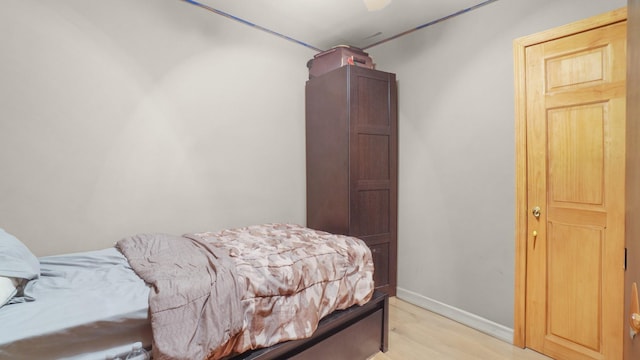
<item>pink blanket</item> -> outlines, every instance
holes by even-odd
[[[317,231],[295,225],[283,224],[269,224],[215,232],[188,234],[183,237],[186,248],[195,249],[206,254],[197,262],[182,263],[184,255],[172,246],[170,252],[175,255],[163,257],[163,261],[144,255],[154,251],[143,249],[129,257],[128,250],[123,251],[141,277],[158,288],[149,295],[154,336],[154,356],[160,358],[218,359],[228,355],[268,346],[284,341],[309,337],[317,327],[319,320],[333,311],[369,301],[373,292],[373,262],[368,247],[359,239]],[[159,277],[152,268],[165,261],[179,274],[188,267],[190,277],[203,277],[198,283],[210,283],[209,290],[200,289],[195,292],[207,298],[207,305],[216,305],[217,309],[180,308],[164,309],[159,313],[154,310],[151,297],[193,298],[183,292],[195,290],[179,281],[168,281],[166,269]],[[189,328],[198,323],[192,334],[197,334],[197,341],[190,335],[188,340],[176,346],[171,339],[185,332],[183,324],[170,324],[178,318],[183,318]],[[140,241],[124,239],[117,245],[122,249],[132,248],[123,242]],[[156,329],[154,322],[163,324],[162,328]],[[151,247],[168,249],[166,244]],[[213,299],[214,294],[221,295],[223,299]],[[142,275],[136,267],[144,268]],[[166,300],[156,300],[163,305]],[[146,278],[156,279],[154,283]],[[194,314],[186,315],[196,309]],[[166,340],[170,345],[163,345]]]

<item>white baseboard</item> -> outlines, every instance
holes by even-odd
[[[476,315],[449,305],[402,288],[397,288],[397,297],[402,300],[448,318],[511,344],[513,343],[513,329],[507,327]]]

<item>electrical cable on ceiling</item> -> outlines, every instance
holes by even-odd
[[[284,39],[301,45],[319,52],[322,52],[323,50],[301,41],[290,37],[272,30],[266,28],[230,14],[203,4],[193,0],[181,0],[183,1],[197,6],[209,11],[228,18],[242,23],[248,25],[257,29],[279,37]]]
[[[232,15],[225,12],[200,3],[194,0],[180,0],[195,5],[209,11],[228,18],[237,21],[255,28],[284,39],[301,45],[319,52],[322,52],[323,50],[304,42],[263,27],[238,17]],[[470,7],[441,18],[434,20],[398,34],[371,44],[362,48],[364,50],[381,44],[408,34],[413,32],[458,16],[499,0],[485,0],[485,1]]]
[[[412,29],[403,32],[385,39],[381,40],[369,45],[362,48],[364,50],[400,37],[408,34],[413,32],[427,27],[458,16],[481,7],[498,0],[487,0],[483,2],[444,17],[435,20],[418,26]]]

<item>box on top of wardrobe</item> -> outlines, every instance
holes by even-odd
[[[348,65],[353,65],[363,67],[370,69],[375,69],[375,65],[368,53],[359,48],[347,45],[339,45],[315,55],[314,58],[307,62],[307,66],[309,70],[309,79],[313,78],[340,67]]]

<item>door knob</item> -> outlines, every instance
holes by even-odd
[[[540,217],[541,211],[540,207],[536,206],[532,209],[532,212],[533,216],[537,219]]]
[[[636,285],[635,281],[632,285],[631,293],[630,310],[630,317],[629,321],[630,329],[630,335],[632,339],[640,332],[640,307],[638,297],[637,283]]]

